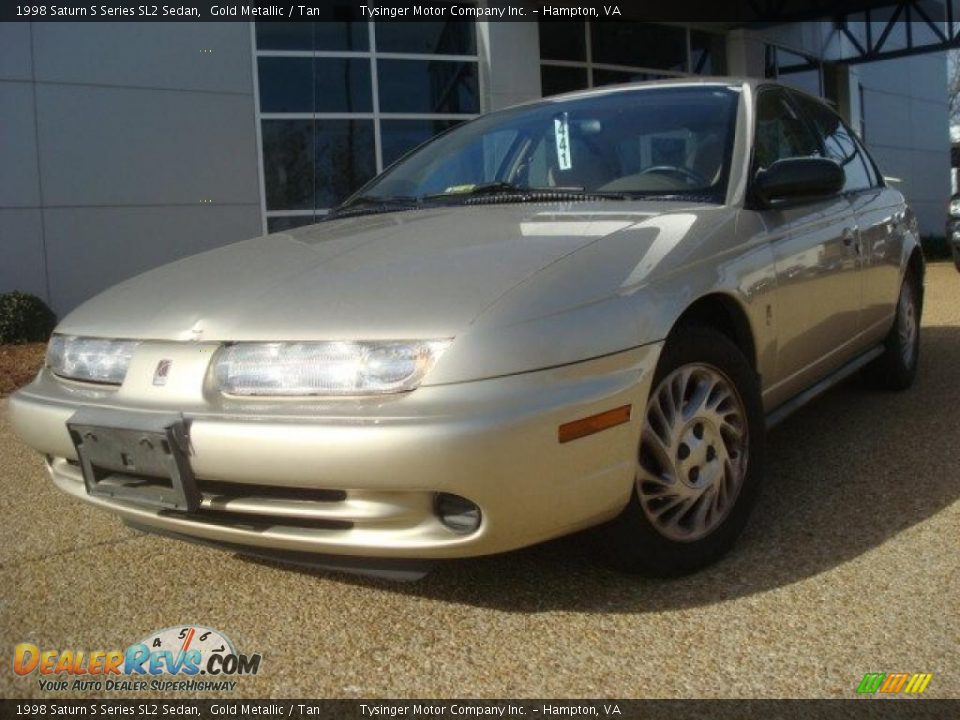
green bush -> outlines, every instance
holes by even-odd
[[[56,316],[43,300],[31,294],[16,291],[0,294],[0,344],[17,344],[31,342],[44,342],[48,340],[56,324]]]

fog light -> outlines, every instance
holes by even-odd
[[[435,511],[439,519],[447,528],[456,533],[465,535],[473,532],[479,527],[481,520],[481,513],[479,507],[472,502],[462,497],[446,493],[438,493],[435,502]]]

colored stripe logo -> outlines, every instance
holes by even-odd
[[[859,694],[920,694],[924,692],[932,679],[932,673],[866,673],[855,691]]]

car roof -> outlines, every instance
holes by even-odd
[[[735,86],[777,84],[767,80],[738,77],[704,76],[686,77],[665,78],[657,80],[606,85],[538,98],[522,105],[542,102],[561,101],[621,93],[651,88],[676,87],[682,86],[725,87]]]
[[[717,87],[748,86],[755,90],[764,87],[778,87],[803,96],[812,101],[822,104],[833,112],[837,112],[836,108],[829,101],[800,89],[773,79],[730,76],[697,76],[664,78],[659,80],[606,85],[592,88],[538,98],[511,106],[516,108],[554,102],[603,96],[646,89],[673,87]]]

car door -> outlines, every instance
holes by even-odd
[[[860,316],[858,347],[865,348],[883,338],[891,325],[899,292],[901,257],[901,233],[906,220],[905,205],[902,195],[896,190],[886,187],[872,160],[853,132],[834,111],[810,98],[798,96],[797,101],[813,121],[823,141],[826,156],[836,160],[844,167],[846,179],[844,191],[852,206],[858,230],[858,246],[861,253],[862,308]]]
[[[849,359],[854,351],[854,340],[858,332],[862,302],[857,230],[852,205],[844,195],[783,208],[759,210],[773,252],[777,279],[777,299],[775,317],[777,340],[777,361],[775,377],[766,390],[768,404],[776,405],[807,388]],[[753,173],[763,170],[777,160],[794,157],[823,156],[823,147],[812,126],[782,87],[768,87],[759,89],[757,98]]]

